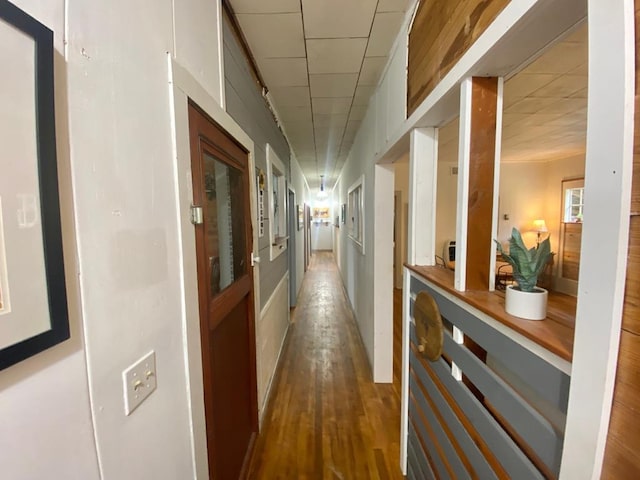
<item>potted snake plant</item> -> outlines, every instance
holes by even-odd
[[[532,320],[541,320],[546,318],[546,313],[548,294],[547,290],[536,285],[539,276],[545,268],[552,254],[551,251],[549,237],[542,241],[537,247],[527,248],[518,229],[513,228],[509,243],[509,253],[504,252],[502,246],[497,240],[496,242],[498,249],[504,260],[512,266],[512,275],[517,285],[510,285],[506,287],[505,307],[506,313],[522,318]]]

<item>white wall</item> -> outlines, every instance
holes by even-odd
[[[405,20],[403,31],[392,48],[390,57],[375,94],[371,97],[366,114],[334,190],[334,205],[347,203],[348,189],[360,176],[364,174],[364,233],[365,255],[348,236],[347,228],[341,228],[336,231],[338,263],[350,302],[354,310],[360,331],[373,372],[375,382],[390,382],[392,375],[392,310],[393,278],[392,262],[393,250],[392,242],[393,210],[393,172],[390,176],[385,166],[377,170],[379,178],[375,177],[376,167],[375,162],[376,154],[383,150],[389,138],[393,137],[403,124],[406,116],[406,74],[407,46],[406,25],[410,19],[410,14]],[[377,199],[374,186],[377,181],[389,195],[382,207],[389,206],[388,211],[375,208]],[[383,265],[377,264],[385,273],[384,283],[381,277],[374,283],[375,257],[376,253],[384,252]],[[376,295],[376,290],[384,293]]]
[[[0,373],[0,409],[3,413],[0,456],[4,477],[15,479],[48,478],[90,479],[95,478],[193,478],[195,474],[183,341],[184,318],[180,298],[181,278],[176,199],[168,71],[166,52],[171,52],[220,104],[222,100],[219,2],[200,0],[126,2],[118,0],[107,2],[68,0],[33,6],[31,2],[16,2],[56,32],[56,103],[63,221],[73,339]],[[124,415],[120,372],[151,349],[156,351],[158,388],[129,418]],[[63,39],[67,48],[65,69]]]
[[[305,203],[309,202],[310,195],[308,186],[299,163],[292,154],[291,161],[291,184],[295,190],[296,194],[296,202],[303,210]],[[304,228],[299,229],[292,233],[295,238],[296,252],[296,285],[295,292],[299,294],[304,275]]]
[[[89,374],[98,453],[104,478],[156,477],[160,478],[193,477],[194,471],[183,342],[183,314],[178,293],[181,288],[176,199],[167,59],[165,53],[184,43],[190,46],[176,57],[205,87],[214,98],[221,100],[220,72],[219,63],[219,10],[216,4],[199,0],[176,2],[79,2],[70,1],[68,7],[69,102],[76,219]],[[130,417],[123,416],[120,372],[152,348],[156,353],[158,388]],[[216,71],[212,78],[205,72]]]
[[[56,92],[57,154],[66,277],[71,333],[71,339],[0,372],[0,414],[2,421],[0,432],[0,463],[3,477],[17,480],[38,478],[99,479],[98,462],[92,427],[84,346],[78,279],[79,269],[75,249],[75,229],[73,223],[73,201],[71,193],[71,180],[66,81],[64,57],[64,1],[34,2],[19,0],[12,2],[54,31],[54,63]],[[0,119],[2,130],[12,128]],[[7,70],[2,75],[12,75],[13,71]],[[16,216],[5,216],[5,221]]]
[[[315,251],[333,251],[333,238],[334,230],[333,221],[327,220],[318,221],[314,220],[311,225],[311,248]]]

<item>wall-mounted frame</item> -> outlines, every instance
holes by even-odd
[[[64,269],[57,176],[54,107],[53,51],[53,32],[49,29],[7,1],[0,0],[0,59],[4,71],[0,99],[2,106],[0,113],[0,172],[9,172],[0,177],[0,369],[6,368],[57,344],[69,338],[69,328]]]
[[[341,205],[341,223],[344,224],[345,224],[346,220],[346,213],[347,207],[346,203],[345,203]]]
[[[304,226],[304,210],[302,206],[298,204],[297,207],[297,217],[298,221],[297,226],[297,230],[300,231]]]
[[[348,235],[363,255],[365,254],[364,229],[365,210],[364,195],[364,175],[361,175],[352,185],[348,190],[348,213],[349,219],[348,226]]]

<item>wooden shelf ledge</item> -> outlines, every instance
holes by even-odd
[[[408,269],[425,279],[519,333],[570,363],[572,359],[576,304],[576,298],[549,290],[547,319],[539,321],[524,320],[505,313],[505,303],[504,292],[496,291],[471,291],[461,292],[454,289],[454,272],[441,267],[427,266],[405,265]]]

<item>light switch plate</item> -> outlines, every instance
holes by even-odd
[[[129,415],[156,389],[157,383],[155,357],[155,353],[153,350],[122,372],[125,411],[125,415]]]

